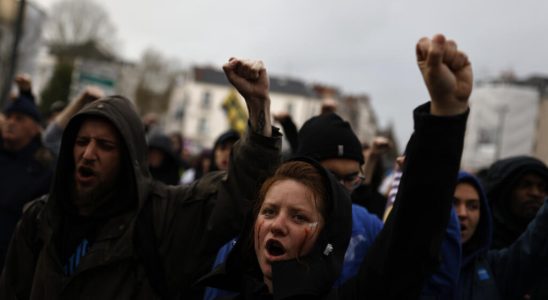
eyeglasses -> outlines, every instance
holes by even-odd
[[[348,189],[351,191],[355,189],[360,185],[362,184],[365,178],[364,176],[358,173],[358,172],[342,176],[338,174],[331,171],[332,175],[343,185]]]

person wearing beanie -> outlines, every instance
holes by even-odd
[[[314,117],[305,122],[299,132],[299,147],[296,152],[296,156],[308,156],[317,160],[337,178],[342,185],[346,187],[353,200],[352,213],[353,222],[352,237],[346,253],[342,274],[337,283],[342,284],[348,279],[354,277],[373,242],[383,227],[379,217],[369,212],[370,207],[357,205],[357,203],[368,203],[367,199],[375,199],[375,190],[365,183],[364,178],[361,173],[364,158],[361,143],[352,129],[350,124],[335,113],[331,112]],[[454,289],[458,272],[458,263],[444,255],[441,271],[433,276],[425,286],[423,293],[431,296],[432,290],[440,290],[440,286],[447,291]],[[458,248],[458,244],[453,242],[459,240],[456,231],[451,229],[456,227],[456,220],[448,227],[442,247],[443,251],[453,253],[453,248]]]
[[[49,195],[32,202],[26,208],[9,247],[6,263],[0,278],[0,299],[194,299],[201,292],[192,285],[201,275],[207,273],[218,248],[243,227],[244,217],[251,209],[261,181],[265,179],[277,165],[281,144],[281,134],[270,122],[270,97],[268,91],[268,74],[260,62],[232,58],[223,68],[228,79],[244,98],[250,116],[246,133],[233,148],[229,171],[210,173],[194,184],[183,186],[166,186],[153,181],[148,170],[146,137],[143,124],[132,101],[122,96],[109,96],[90,102],[68,120],[65,126],[54,178]]]
[[[16,81],[19,88],[19,95],[8,102],[3,111],[6,118],[1,130],[0,141],[0,263],[0,269],[2,269],[10,239],[23,210],[23,206],[28,202],[48,192],[52,175],[54,156],[42,143],[40,135],[41,129],[40,125],[41,117],[30,88],[30,78],[23,76],[17,76]]]
[[[228,130],[220,135],[215,142],[213,147],[210,167],[209,171],[227,170],[229,165],[229,160],[232,147],[239,139],[240,135],[237,131],[233,130]]]

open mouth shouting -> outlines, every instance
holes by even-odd
[[[269,239],[266,243],[265,248],[269,256],[273,258],[281,257],[282,256],[286,254],[287,252],[285,248],[282,243],[278,241],[273,239]]]
[[[84,166],[79,166],[76,173],[76,178],[78,182],[84,185],[90,184],[94,182],[96,178],[96,174],[94,170],[88,167]]]

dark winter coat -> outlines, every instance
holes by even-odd
[[[352,211],[349,193],[338,182],[331,173],[324,168],[317,162],[308,158],[298,158],[294,160],[309,162],[321,173],[326,188],[325,207],[329,208],[324,226],[318,237],[315,245],[309,254],[298,259],[274,262],[272,266],[273,280],[273,288],[276,298],[284,299],[294,297],[298,299],[320,295],[327,293],[337,278],[342,269],[345,253],[351,236],[352,226]],[[250,217],[238,241],[229,255],[227,261],[201,281],[201,284],[210,285],[227,290],[239,292],[238,299],[257,299],[258,295],[267,292],[266,287],[263,282],[263,277],[254,252],[252,236],[254,218]]]
[[[529,225],[521,236],[513,243],[507,247],[499,250],[490,250],[492,229],[490,208],[484,192],[477,179],[469,174],[462,172],[459,176],[459,182],[467,182],[474,186],[480,196],[480,220],[473,236],[468,243],[464,245],[463,258],[459,282],[459,299],[521,299],[533,286],[537,285],[541,277],[548,268],[548,206],[545,202],[535,218]]]
[[[237,299],[417,299],[426,281],[436,270],[439,265],[441,243],[444,237],[450,214],[458,170],[462,151],[467,114],[449,117],[430,116],[428,104],[419,107],[414,111],[415,131],[408,145],[406,163],[398,194],[392,214],[381,232],[371,247],[356,277],[352,278],[336,289],[331,288],[339,274],[322,264],[297,263],[293,261],[273,263],[273,295],[268,295],[252,248],[242,246],[236,251],[232,251],[227,262],[200,282],[215,287],[239,292]],[[326,262],[321,252],[325,247],[325,239],[316,244],[316,251],[305,258],[305,262]],[[348,221],[337,223],[330,219],[328,224],[332,227],[342,226],[338,231],[346,233],[333,239],[340,239],[342,245],[350,231]],[[348,195],[342,193],[338,195],[329,194],[343,203],[349,202]],[[333,183],[333,178],[329,175],[331,191],[338,191],[341,186]],[[242,236],[248,236],[252,224],[247,224]],[[351,207],[347,205],[339,208],[349,209],[345,214],[350,214]],[[342,264],[342,257],[331,256]],[[240,241],[235,246],[247,244]]]
[[[40,137],[36,137],[25,147],[19,151],[15,152],[6,151],[3,146],[3,142],[0,137],[0,271],[2,270],[10,239],[18,221],[21,216],[23,207],[26,203],[44,194],[48,193],[53,174],[54,158],[53,154],[42,145]]]
[[[147,166],[145,136],[142,123],[127,99],[115,96],[91,103],[71,119],[64,133],[55,180],[47,203],[43,209],[31,206],[24,215],[11,242],[5,271],[0,279],[0,299],[154,299],[160,297],[151,284],[151,276],[146,270],[144,260],[149,258],[140,256],[135,244],[147,242],[155,243],[160,263],[158,267],[164,272],[166,289],[190,299],[194,292],[190,287],[197,277],[208,271],[219,247],[241,230],[243,219],[252,205],[260,180],[268,175],[279,159],[280,139],[278,132],[273,129],[274,138],[267,138],[250,132],[233,148],[231,169],[227,173],[216,172],[189,186],[168,187],[152,182]],[[126,153],[123,163],[127,177],[123,190],[91,222],[96,230],[89,247],[72,274],[67,275],[63,258],[63,235],[74,233],[66,225],[71,225],[71,219],[63,214],[70,202],[67,197],[74,168],[72,150],[76,134],[83,120],[91,116],[95,116],[109,120],[120,133]],[[143,207],[148,207],[152,212],[142,212],[151,216],[152,232],[156,239],[152,241],[140,241],[136,237],[136,223]],[[43,244],[36,248],[37,240]]]

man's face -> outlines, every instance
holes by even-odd
[[[221,144],[216,148],[214,153],[215,157],[215,161],[218,169],[221,170],[227,170],[228,168],[230,155],[233,144],[234,145],[235,141],[229,141],[222,144]]]
[[[336,158],[332,159],[328,159],[321,161],[321,165],[332,173],[341,184],[350,192],[351,192],[358,186],[362,183],[363,179],[360,173],[360,166],[359,162],[354,160],[343,158]]]
[[[15,151],[19,150],[29,144],[36,135],[40,132],[40,128],[38,124],[29,116],[25,114],[17,112],[13,112],[7,115],[5,122],[2,127],[2,136],[5,143],[6,149],[10,150]]]
[[[542,205],[547,194],[547,186],[545,181],[535,173],[527,173],[523,176],[522,176],[512,191],[512,196],[510,205],[513,214],[522,219],[526,219],[530,220],[534,218],[537,212]]]
[[[74,203],[84,215],[93,212],[93,209],[99,205],[97,197],[101,197],[112,190],[117,182],[117,178],[120,172],[121,158],[121,142],[116,130],[109,122],[99,119],[89,119],[84,121],[77,135],[73,150],[75,169],[74,177],[77,196]]]
[[[461,236],[461,243],[463,244],[469,241],[475,232],[480,219],[480,198],[478,193],[474,186],[468,183],[459,183],[455,189],[454,198],[454,207],[460,222]]]

